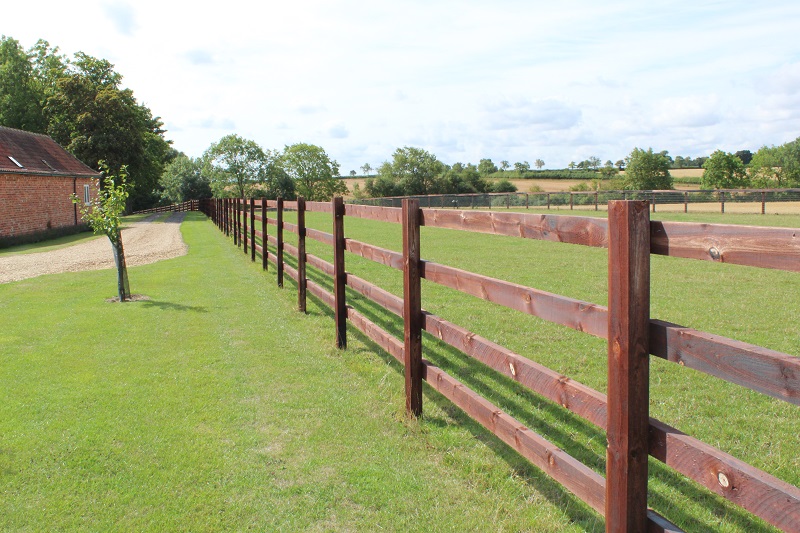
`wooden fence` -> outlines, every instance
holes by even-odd
[[[201,200],[190,200],[185,202],[163,206],[159,206],[144,210],[136,211],[132,214],[145,214],[154,213],[173,212],[196,211],[201,210],[200,206]]]
[[[421,209],[417,200],[405,199],[401,208],[347,205],[339,197],[329,203],[234,199],[204,200],[200,208],[255,261],[259,255],[266,270],[269,261],[277,266],[277,283],[282,286],[285,273],[297,282],[299,308],[304,311],[308,292],[334,309],[337,346],[346,347],[346,320],[405,365],[407,412],[421,414],[423,380],[502,440],[605,517],[607,531],[680,531],[677,527],[647,507],[648,454],[717,494],[784,531],[800,531],[800,489],[648,416],[650,354],[800,406],[800,358],[650,317],[650,255],[656,254],[800,272],[800,230],[650,221],[647,201],[611,201],[608,219],[584,217],[442,209]],[[420,259],[420,226],[453,229],[608,248],[608,308]],[[423,310],[420,292],[421,278],[607,340],[608,347],[608,392],[607,396]],[[606,431],[608,440],[605,478],[589,468],[422,358],[423,330]],[[346,238],[344,231],[345,216],[402,224],[402,253]],[[346,251],[403,271],[404,295],[403,299],[345,271]],[[404,319],[404,339],[399,341],[345,302],[345,286]],[[333,234],[306,227],[305,212],[329,213],[333,223]],[[333,247],[333,264],[305,252],[307,238]],[[333,294],[306,277],[307,264],[332,277]],[[286,209],[297,211],[297,225],[282,221]],[[297,247],[284,241],[284,231],[297,234]],[[296,258],[297,270],[284,262],[284,253]]]

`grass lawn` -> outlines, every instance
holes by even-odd
[[[274,268],[265,274],[202,216],[192,212],[181,227],[190,250],[188,256],[130,269],[132,291],[150,296],[150,301],[111,305],[103,300],[114,295],[115,277],[113,270],[47,276],[0,286],[0,313],[8,319],[0,333],[0,530],[82,529],[87,530],[225,530],[604,531],[603,519],[427,387],[423,419],[405,420],[402,368],[350,326],[347,351],[335,351],[332,311],[311,301],[308,316],[296,313],[295,285],[287,277],[285,290],[276,289]],[[800,278],[797,274],[653,256],[652,316],[793,354],[800,354],[795,318],[800,315]],[[651,412],[657,417],[795,485],[800,485],[800,419],[797,408],[655,358],[651,370]],[[422,227],[422,258],[605,305],[607,255],[605,250]],[[423,307],[605,393],[606,347],[602,340],[486,303],[460,293],[423,282]],[[423,355],[592,468],[604,472],[606,434],[426,335]],[[688,531],[771,531],[765,524],[651,460],[650,505]],[[345,222],[347,236],[396,250],[400,249],[400,226],[349,218]],[[347,270],[401,295],[401,274],[348,254]],[[349,291],[349,304],[400,337],[403,322]],[[330,215],[308,214],[309,225],[330,232]],[[328,259],[330,251],[309,241],[310,252]],[[330,282],[312,271],[312,278],[329,287]],[[795,218],[782,223],[800,228]]]
[[[291,287],[276,289],[274,269],[266,274],[246,259],[202,215],[191,213],[181,228],[190,250],[188,256],[130,269],[132,292],[149,296],[152,300],[115,305],[104,301],[116,291],[114,270],[50,275],[0,286],[0,315],[4,317],[0,338],[0,531],[80,530],[189,531],[249,530],[412,530],[601,531],[604,524],[597,515],[502,446],[441,399],[429,394],[424,421],[405,421],[401,368],[353,332],[347,351],[335,351],[330,310],[311,304],[308,317],[297,313]]]

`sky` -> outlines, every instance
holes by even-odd
[[[491,158],[495,163],[543,160],[546,168],[562,168],[593,156],[616,162],[638,147],[692,157],[783,144],[800,136],[800,1],[711,1],[467,0],[322,0],[197,2],[84,0],[77,2],[44,0],[36,3],[11,2],[0,15],[0,34],[17,39],[27,49],[43,38],[71,58],[78,51],[110,61],[139,101],[161,118],[175,149],[195,158],[224,136],[235,133],[273,151],[298,142],[317,144],[339,163],[342,175],[390,160],[394,150],[407,146],[422,147],[447,164]]]

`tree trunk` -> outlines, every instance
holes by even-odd
[[[120,235],[116,240],[111,240],[114,253],[115,264],[117,268],[118,292],[120,303],[130,299],[130,291],[126,265],[122,240]]]

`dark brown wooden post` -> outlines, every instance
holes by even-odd
[[[251,261],[255,262],[256,256],[255,231],[255,199],[251,197],[250,200],[250,234],[251,256]]]
[[[725,212],[725,193],[724,191],[720,191],[720,197],[721,209],[721,213],[724,214]]]
[[[550,193],[547,193],[547,208],[549,211],[550,207]]]
[[[608,385],[607,472],[605,511],[607,532],[645,532],[647,527],[647,504],[649,389],[649,344],[650,240],[649,215],[647,201],[610,201],[609,207]]]
[[[262,242],[262,269],[266,271],[268,268],[268,249],[267,226],[267,198],[261,198],[261,220]]]
[[[283,259],[283,198],[277,198],[277,211],[276,215],[277,229],[276,233],[277,243],[276,251],[277,273],[277,282],[279,287],[283,287],[284,268]]]
[[[529,209],[529,195],[527,192],[525,195],[526,200],[525,201],[525,208],[528,209]]]
[[[656,211],[656,194],[654,191],[652,194],[652,212],[655,213]]]
[[[421,287],[419,267],[420,261],[420,219],[419,201],[405,198],[402,205],[402,230],[404,293],[404,348],[406,411],[409,416],[418,417],[422,414],[422,342]]]
[[[687,213],[688,213],[688,192],[684,192],[684,212]]]
[[[241,246],[240,231],[240,199],[236,198],[234,201],[234,221],[235,225],[234,230],[234,242],[237,246]]]
[[[248,204],[247,199],[243,197],[242,202],[242,208],[243,230],[242,234],[243,236],[243,251],[246,256],[248,253],[248,242],[249,238],[248,233],[248,211],[247,213]]]
[[[570,210],[573,210],[574,198],[574,194],[572,193],[570,193]]]
[[[306,305],[307,299],[307,283],[306,260],[306,237],[305,214],[305,201],[303,197],[298,197],[297,202],[298,247],[298,256],[297,260],[298,268],[298,308],[300,312],[306,313],[307,309]]]
[[[764,215],[765,213],[765,206],[766,196],[766,192],[762,191],[761,194],[761,214]]]
[[[336,335],[337,347],[342,349],[346,348],[346,318],[347,312],[346,308],[345,293],[346,280],[345,265],[344,210],[343,199],[340,197],[335,197],[332,202],[333,220],[334,254],[333,262],[334,264],[334,286],[335,308]]]
[[[230,208],[229,203],[227,198],[223,198],[223,218],[224,232],[226,236],[230,236],[230,227],[229,220]]]

